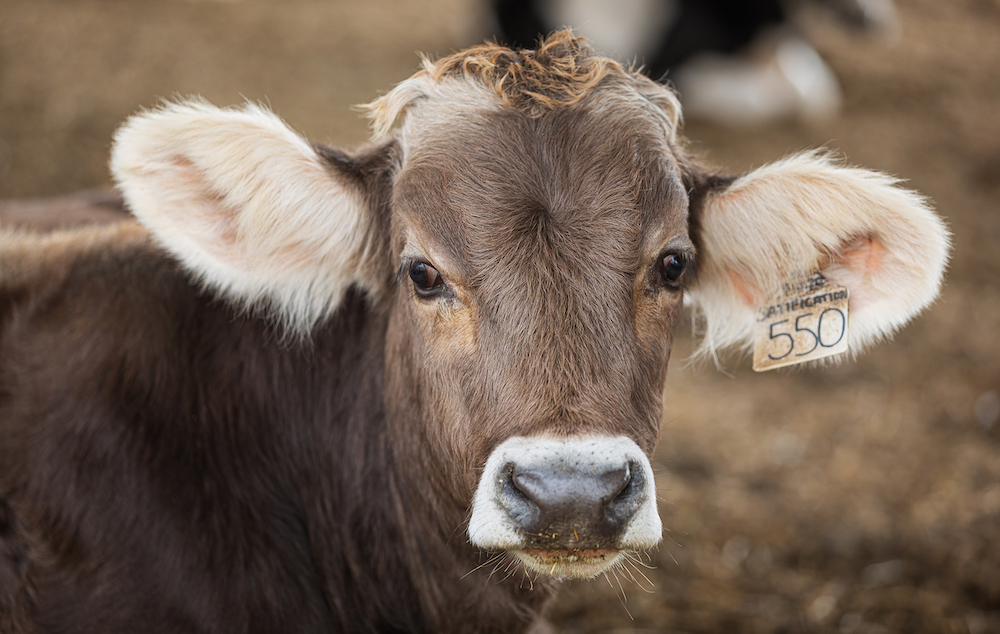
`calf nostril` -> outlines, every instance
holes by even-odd
[[[630,463],[625,480],[614,496],[605,506],[604,510],[606,519],[613,523],[624,524],[638,509],[644,498],[643,491],[645,484],[645,478],[641,469]]]
[[[601,498],[602,504],[607,504],[622,496],[629,487],[632,479],[630,467],[627,463],[625,466],[619,469],[608,472],[599,476],[601,483],[601,487],[607,491],[607,495]]]
[[[537,495],[531,478],[515,472],[515,467],[511,464],[501,485],[501,502],[510,516],[523,531],[540,524],[542,520],[542,510],[537,502],[533,499],[533,494]]]
[[[517,471],[516,466],[510,476],[510,480],[517,492],[523,496],[528,500],[537,504],[539,498],[544,497],[545,492],[544,479],[542,475],[531,471]]]

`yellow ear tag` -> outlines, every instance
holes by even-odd
[[[849,292],[847,288],[831,284],[820,273],[814,273],[797,284],[787,284],[780,295],[767,304],[758,308],[754,340],[753,369],[759,372],[806,362],[844,353],[848,348],[848,314]]]

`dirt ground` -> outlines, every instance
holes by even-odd
[[[896,44],[868,40],[809,21],[815,43],[842,79],[846,105],[840,119],[819,125],[788,124],[750,131],[731,131],[692,121],[685,126],[694,148],[715,164],[738,172],[803,148],[826,146],[857,163],[899,175],[934,201],[954,232],[954,253],[944,293],[936,305],[888,343],[853,362],[827,368],[754,374],[740,358],[727,364],[728,373],[683,364],[692,342],[688,331],[680,335],[666,390],[664,426],[655,466],[668,538],[639,576],[567,584],[550,618],[564,632],[1000,632],[1000,215],[1000,0],[899,0],[902,34]],[[366,139],[365,123],[349,107],[377,96],[416,69],[416,50],[439,55],[475,42],[486,32],[476,0],[284,0],[161,0],[0,0],[0,198],[44,196],[107,183],[106,155],[113,130],[128,114],[163,97],[199,93],[217,104],[262,100],[314,140],[349,147]]]

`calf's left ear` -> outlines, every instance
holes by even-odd
[[[226,110],[198,99],[171,104],[133,116],[115,135],[111,164],[112,172],[131,212],[180,263],[213,292],[241,307],[263,306],[291,332],[303,334],[335,311],[345,291],[351,284],[375,294],[386,278],[385,232],[379,217],[377,182],[357,161],[335,153],[325,157],[272,113],[254,104]]]
[[[812,152],[790,157],[731,180],[701,179],[703,190],[693,192],[692,229],[698,248],[698,278],[689,294],[704,316],[704,335],[701,352],[711,354],[725,347],[749,345],[752,341],[756,309],[777,295],[785,285],[818,271],[831,282],[849,288],[849,346],[854,353],[892,333],[936,299],[949,256],[949,231],[921,195],[899,186],[898,180],[881,173],[841,165],[824,153]]]

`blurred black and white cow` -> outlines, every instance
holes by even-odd
[[[824,9],[841,24],[866,31],[891,34],[898,30],[893,0],[632,0],[628,2],[608,2],[604,0],[492,0],[490,4],[494,32],[503,43],[531,47],[540,36],[560,27],[570,27],[589,38],[597,48],[622,61],[637,61],[651,78],[672,83],[680,92],[687,114],[734,126],[757,125],[787,118],[823,119],[838,112],[842,94],[835,74],[800,33],[798,15],[807,4]]]
[[[650,458],[658,441],[662,393],[675,325],[688,294],[704,316],[708,349],[745,344],[754,324],[754,307],[799,273],[818,271],[851,291],[851,344],[856,351],[894,331],[935,299],[947,256],[947,231],[922,198],[886,175],[844,166],[818,154],[801,154],[737,177],[715,176],[686,155],[677,127],[679,108],[673,93],[560,31],[529,52],[483,45],[434,62],[369,106],[375,134],[371,145],[353,154],[310,144],[260,106],[220,109],[200,100],[176,102],[133,116],[116,135],[111,168],[136,221],[45,233],[9,228],[0,233],[0,629],[4,632],[513,632],[535,625],[561,579],[599,576],[662,539]],[[514,576],[494,575],[490,552]]]

